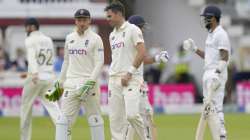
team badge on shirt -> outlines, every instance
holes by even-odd
[[[89,40],[86,40],[85,43],[85,47],[87,47],[89,43]]]
[[[115,38],[115,36],[111,37],[111,40],[114,40]]]
[[[125,38],[125,32],[123,32],[122,37]]]
[[[72,40],[68,43],[72,43],[70,44],[74,43],[74,40]]]

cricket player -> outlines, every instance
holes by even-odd
[[[140,113],[143,119],[145,127],[145,131],[147,139],[150,140],[156,140],[156,130],[155,125],[153,121],[153,111],[152,107],[149,102],[148,97],[148,87],[146,82],[144,82],[141,86],[140,106]],[[162,51],[153,57],[146,55],[146,56],[143,61],[144,64],[150,64],[162,62],[167,63],[169,58],[168,53],[167,51]],[[142,33],[143,33],[145,29],[146,23],[143,17],[138,15],[132,15],[134,16],[130,16],[128,20],[129,22],[130,23],[135,25],[141,29]],[[133,140],[134,138],[134,131],[133,127],[129,127],[129,129],[127,135],[127,139],[129,140]]]
[[[60,114],[60,110],[58,104],[55,102],[49,102],[44,96],[47,90],[53,86],[54,74],[53,70],[54,52],[53,43],[51,38],[46,36],[41,32],[39,30],[39,24],[36,18],[28,18],[25,22],[25,29],[27,34],[27,38],[25,40],[25,45],[27,52],[28,68],[28,72],[26,80],[24,86],[22,94],[21,103],[21,140],[31,140],[31,129],[32,105],[37,97],[41,98],[41,102],[47,110],[52,119],[53,122],[56,123],[56,120]]]
[[[204,110],[202,114],[204,115],[208,115],[208,123],[214,140],[226,140],[226,132],[224,124],[223,102],[224,96],[225,84],[227,80],[227,66],[231,51],[228,35],[224,29],[220,26],[221,11],[218,7],[210,5],[212,6],[207,6],[204,10],[201,15],[204,19],[205,26],[208,31],[208,35],[205,44],[205,51],[203,51],[197,47],[192,39],[188,39],[184,41],[183,45],[184,49],[194,52],[202,58],[204,59],[205,63],[204,67],[203,84],[204,106]],[[200,136],[198,136],[202,134],[196,133],[196,140],[201,140]]]
[[[56,140],[71,140],[71,128],[75,121],[80,109],[81,104],[83,104],[90,129],[91,133],[91,140],[105,140],[104,131],[104,123],[101,115],[101,111],[99,101],[99,96],[100,92],[98,82],[97,84],[97,79],[101,71],[102,67],[104,63],[104,58],[103,43],[101,38],[99,35],[92,31],[90,25],[91,21],[91,17],[89,11],[85,9],[80,9],[75,12],[74,17],[75,18],[76,30],[68,35],[67,35],[65,43],[65,49],[64,60],[60,77],[59,82],[64,88],[64,92],[62,96],[61,104],[61,108],[63,116],[58,119],[57,124]]]
[[[127,137],[127,133],[130,124],[135,130],[135,131],[141,140],[146,140],[145,129],[143,119],[140,113],[141,86],[143,83],[143,63],[145,56],[145,50],[143,36],[141,30],[135,25],[125,21],[124,14],[125,14],[124,7],[121,3],[117,2],[113,2],[105,8],[106,13],[108,22],[114,28],[110,35],[109,39],[111,47],[112,55],[112,60],[110,68],[109,77],[109,107],[110,111],[109,114],[111,134],[112,140],[125,140]]]

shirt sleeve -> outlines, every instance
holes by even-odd
[[[36,55],[37,54],[36,51],[34,44],[31,42],[31,40],[26,39],[25,41],[25,45],[27,52],[27,56],[29,71],[29,73],[34,74],[34,73],[38,73],[38,67]]]
[[[62,84],[63,84],[66,79],[66,75],[69,63],[69,60],[68,47],[67,43],[68,44],[67,37],[66,39],[64,49],[64,60],[62,66],[61,72],[59,78],[59,83]]]
[[[228,34],[219,34],[218,37],[217,43],[219,51],[221,49],[225,50],[230,51],[230,44],[229,39],[227,35]]]
[[[131,33],[132,35],[132,41],[134,46],[135,46],[139,43],[144,43],[143,34],[142,36],[142,32],[137,26],[133,26],[135,27],[133,28]]]
[[[90,77],[90,79],[96,81],[97,79],[97,78],[101,72],[104,62],[104,51],[102,39],[98,36],[96,42],[94,52],[94,56],[95,66],[93,71]]]

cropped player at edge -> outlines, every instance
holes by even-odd
[[[80,108],[81,104],[83,104],[90,129],[91,133],[91,140],[105,140],[104,131],[104,123],[101,114],[100,104],[99,101],[100,93],[99,84],[97,83],[97,79],[101,71],[104,62],[103,45],[102,39],[99,35],[92,31],[90,26],[91,20],[89,11],[85,9],[80,9],[75,12],[74,17],[75,18],[76,30],[69,34],[66,38],[65,45],[65,49],[64,60],[59,80],[59,85],[64,87],[64,92],[62,97],[61,108],[62,112],[64,116],[60,118],[57,123],[56,140],[71,140],[71,129],[78,115]],[[56,92],[51,91],[48,97],[49,99],[53,98]]]
[[[149,140],[156,140],[156,130],[155,125],[153,121],[153,110],[149,102],[148,97],[148,87],[146,82],[143,82],[145,83],[141,86],[141,90],[140,107],[140,114],[142,115],[145,127],[146,137]],[[143,61],[144,64],[150,64],[164,62],[162,63],[167,63],[169,58],[168,53],[167,51],[162,51],[153,57],[146,55]],[[143,33],[147,24],[142,16],[136,15],[134,15],[128,18],[129,23],[134,24],[141,29],[142,33]],[[133,127],[129,127],[129,129],[127,135],[127,139],[129,140],[133,140],[134,138],[134,131]]]
[[[21,140],[31,140],[31,125],[32,109],[32,105],[37,97],[39,97],[42,103],[47,110],[54,124],[56,123],[56,119],[60,116],[60,110],[57,102],[50,102],[45,98],[45,94],[47,90],[53,86],[53,81],[55,77],[53,70],[54,50],[52,39],[46,36],[41,32],[39,30],[39,23],[37,19],[33,18],[28,18],[25,22],[25,29],[27,34],[27,38],[25,40],[25,45],[27,52],[28,68],[28,72],[26,80],[24,86],[22,94],[21,105]]]
[[[202,58],[203,58],[205,63],[204,67],[203,82],[204,107],[197,130],[196,135],[196,140],[203,140],[203,136],[207,120],[214,140],[226,140],[226,133],[224,121],[223,104],[225,85],[227,78],[227,68],[229,57],[230,57],[231,49],[229,40],[228,35],[221,25],[219,25],[221,16],[221,11],[218,7],[210,5],[206,7],[201,15],[204,21],[205,26],[208,31],[208,35],[205,44],[205,51],[203,51],[197,47],[192,39],[188,39],[183,42],[184,49],[190,51],[194,52]]]

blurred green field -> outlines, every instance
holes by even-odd
[[[199,119],[199,115],[155,115],[155,121],[157,126],[158,132],[158,140],[194,140],[195,130]],[[228,132],[228,140],[250,140],[250,115],[242,114],[226,114],[226,125]],[[55,131],[52,123],[48,117],[34,117],[33,120],[33,127],[32,140],[53,140]],[[19,140],[19,118],[6,118],[0,117],[0,140]],[[87,122],[85,117],[79,117],[73,129],[73,135],[72,140],[90,140],[90,133],[88,127]],[[105,117],[105,128],[106,140],[110,140],[110,135],[108,119],[109,118]],[[210,135],[207,130],[205,140],[211,140]]]

